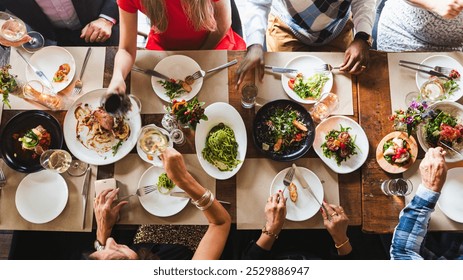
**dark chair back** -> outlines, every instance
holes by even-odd
[[[239,12],[237,8],[236,4],[234,0],[231,0],[232,16],[232,24],[231,26],[232,30],[242,37],[243,37],[242,28],[242,24],[240,18]]]

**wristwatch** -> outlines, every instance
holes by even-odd
[[[371,48],[373,43],[373,39],[371,35],[365,32],[364,32],[360,31],[362,32],[357,32],[355,35],[354,40],[356,39],[360,39],[365,41],[369,46]]]
[[[97,251],[101,251],[105,249],[105,246],[100,244],[101,243],[97,240],[95,240],[94,243],[94,249]]]

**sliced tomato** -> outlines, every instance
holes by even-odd
[[[294,89],[294,85],[295,85],[296,78],[292,78],[288,80],[288,85],[290,89]]]

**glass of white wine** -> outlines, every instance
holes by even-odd
[[[71,162],[70,166],[67,171],[68,174],[72,176],[77,177],[81,176],[85,174],[89,165],[88,163],[82,161],[77,159],[73,159]]]
[[[60,173],[66,172],[70,166],[72,161],[72,158],[70,153],[64,150],[58,149],[49,149],[42,153],[40,159],[40,164],[46,169],[54,171]]]
[[[169,147],[173,147],[173,143],[171,139],[170,135],[165,129],[158,127],[154,124],[150,124],[143,127],[139,136],[137,146],[144,154],[151,163],[156,166],[163,166],[162,162],[159,158],[160,154]]]
[[[10,14],[4,12],[0,12],[0,35],[6,40],[13,43],[21,40],[26,34],[32,37],[30,41],[22,45],[25,50],[31,53],[43,47],[45,41],[43,36],[38,32],[34,31],[28,32],[25,24],[22,20]]]

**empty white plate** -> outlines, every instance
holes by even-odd
[[[449,218],[459,223],[463,223],[463,167],[459,167],[448,170],[447,177],[446,181],[442,189],[438,204],[443,213]]]

